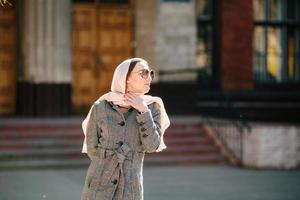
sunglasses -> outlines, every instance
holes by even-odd
[[[153,81],[155,74],[154,76],[154,72],[155,71],[151,70],[150,71],[146,69],[141,69],[143,70],[139,70],[138,72],[131,72],[134,73],[139,73],[139,74],[143,79],[147,79],[149,76],[149,74],[152,79]]]

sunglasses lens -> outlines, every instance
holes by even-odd
[[[154,75],[155,77],[154,71],[151,70],[150,73],[151,78],[154,79]]]
[[[142,78],[147,79],[149,75],[149,72],[151,77],[153,80],[154,76],[154,72],[151,70],[152,71],[146,70],[142,70],[141,73]]]

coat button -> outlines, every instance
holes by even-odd
[[[122,120],[119,124],[120,126],[124,126],[125,124],[124,120],[123,122]]]
[[[118,183],[117,179],[115,179],[111,182],[114,184],[117,184]]]
[[[143,127],[142,126],[141,131],[143,131],[143,132],[147,130],[147,129]]]
[[[144,123],[146,122],[140,122],[137,124],[142,125],[146,124]]]

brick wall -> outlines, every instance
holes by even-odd
[[[233,0],[220,0],[219,9],[220,14],[218,18],[220,31],[219,30],[220,38],[220,71],[219,69],[221,88],[225,90],[252,89],[252,55],[253,21],[252,0],[245,0],[241,1]]]

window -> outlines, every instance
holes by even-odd
[[[129,0],[72,0],[73,3],[90,3],[105,4],[128,4],[129,2]]]
[[[296,0],[253,0],[254,10],[255,29],[254,30],[254,79],[256,83],[276,83],[280,84],[285,83],[300,83],[300,5],[300,1]]]
[[[200,69],[198,75],[198,80],[203,83],[207,84],[207,82],[213,80],[214,71],[213,68],[213,60],[214,36],[214,18],[213,13],[214,0],[196,0],[197,33],[196,59],[196,66]]]

